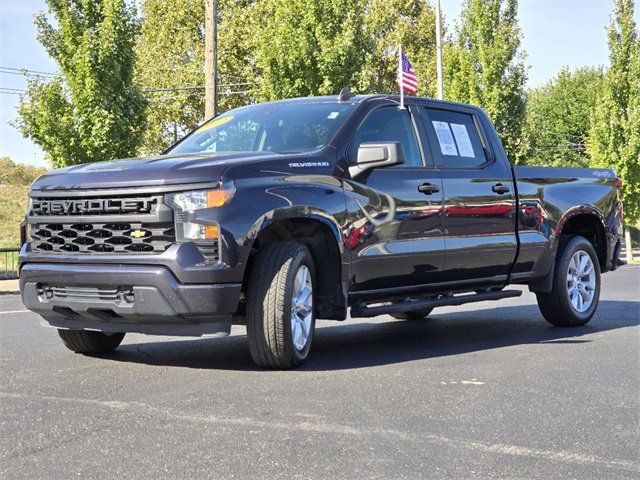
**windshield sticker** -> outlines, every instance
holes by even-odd
[[[440,146],[441,151],[443,155],[458,156],[458,153],[451,130],[447,122],[436,121],[432,121],[433,126],[435,130]]]
[[[329,114],[327,118],[330,119],[334,119],[338,117],[340,112],[336,112],[334,111]]]
[[[458,148],[460,157],[466,157],[475,158],[475,155],[468,131],[466,126],[462,124],[451,123],[450,126],[453,132]]]
[[[207,123],[201,127],[197,130],[198,133],[203,132],[222,125],[227,123],[233,119],[234,118],[232,115],[228,115],[223,117],[219,117]]]

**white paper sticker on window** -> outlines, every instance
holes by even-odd
[[[454,135],[458,147],[459,153],[461,157],[466,157],[475,158],[475,154],[466,125],[452,123],[450,125]]]
[[[440,146],[441,151],[443,155],[456,156],[458,155],[458,153],[454,140],[452,133],[447,122],[436,121],[432,121],[433,126],[435,130]]]
[[[339,112],[331,112],[328,116],[327,118],[330,119],[334,119],[338,117],[339,116]]]

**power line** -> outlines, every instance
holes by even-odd
[[[54,77],[59,75],[59,74],[28,69],[26,68],[19,68],[0,66],[1,73],[13,74],[27,76],[50,76]]]
[[[223,96],[242,95],[247,95],[253,93],[253,92],[249,90],[243,91],[234,91],[232,92],[222,91],[218,93]],[[157,102],[165,102],[174,101],[177,99],[174,97],[146,97],[148,101]],[[204,96],[204,92],[199,93],[193,93],[184,95],[183,98],[201,98]]]
[[[151,88],[143,88],[143,91],[147,93],[166,92],[172,92],[188,90],[203,90],[206,88],[203,86],[186,86],[182,87],[173,87]],[[242,82],[240,83],[235,83],[221,84],[217,87],[222,88],[226,88],[236,86],[243,86],[258,85],[254,82]]]

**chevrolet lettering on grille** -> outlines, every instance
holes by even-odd
[[[40,200],[34,199],[32,209],[33,215],[62,215],[85,214],[107,214],[130,213],[147,213],[151,212],[152,206],[156,201],[155,199],[93,199],[71,200]]]

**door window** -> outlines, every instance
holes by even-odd
[[[358,130],[351,145],[349,153],[349,160],[354,163],[356,159],[359,146],[363,143],[368,142],[399,142],[402,149],[405,160],[404,166],[423,166],[422,160],[412,120],[408,110],[401,110],[394,106],[389,106],[376,109],[368,116]]]
[[[482,166],[487,160],[482,141],[472,115],[464,113],[433,109],[427,109],[427,128],[430,138],[430,142],[433,147],[434,153],[442,166],[452,168],[472,168]]]

